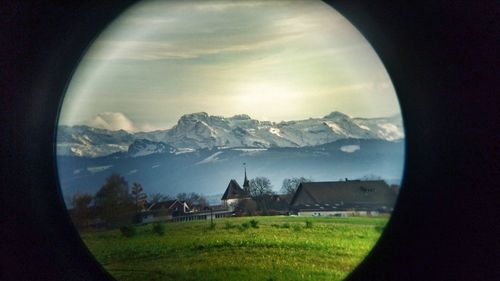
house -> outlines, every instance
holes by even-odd
[[[299,185],[290,203],[291,211],[301,216],[337,216],[360,215],[370,215],[377,214],[381,212],[391,212],[395,204],[397,198],[397,194],[384,180],[370,180],[366,181],[358,180],[346,180],[345,181],[325,182],[306,182]]]
[[[192,204],[190,207],[191,212],[201,212],[208,211],[210,210],[210,206],[203,204]]]
[[[146,210],[150,212],[156,216],[176,216],[183,215],[187,213],[191,212],[189,205],[185,202],[181,202],[181,201],[174,199],[176,200],[170,200],[154,203]]]

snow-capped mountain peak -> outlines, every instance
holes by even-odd
[[[64,126],[59,127],[58,141],[57,146],[59,155],[73,155],[91,157],[103,156],[117,152],[127,152],[131,155],[139,156],[154,153],[163,153],[176,148],[185,148],[194,149],[220,147],[258,147],[262,148],[279,147],[297,147],[321,145],[342,139],[376,139],[394,141],[404,138],[404,133],[401,116],[393,116],[385,118],[353,118],[341,112],[335,111],[321,118],[311,118],[304,120],[273,122],[256,120],[245,114],[241,114],[230,117],[214,116],[204,112],[193,113],[183,115],[171,129],[151,132],[129,133],[125,131],[111,131],[83,126],[76,126],[72,127]]]
[[[144,156],[147,155],[157,153],[169,153],[171,154],[176,152],[176,149],[162,142],[156,142],[145,139],[137,139],[129,146],[128,151],[128,155],[132,157]]]

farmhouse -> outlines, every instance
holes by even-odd
[[[155,216],[166,216],[164,215],[176,216],[183,215],[190,212],[190,208],[186,202],[182,202],[178,200],[169,200],[160,202],[156,203],[153,203],[150,207],[149,205],[148,211],[152,212]]]
[[[301,183],[298,187],[290,203],[291,210],[300,216],[337,216],[360,215],[370,215],[377,214],[381,212],[391,212],[396,201],[397,193],[382,180],[372,180],[366,181],[345,179],[345,181],[327,182],[311,182]]]

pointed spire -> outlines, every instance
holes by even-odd
[[[243,187],[246,191],[249,187],[249,182],[247,178],[246,167],[246,163],[243,163],[244,169],[244,178]]]

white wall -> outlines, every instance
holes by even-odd
[[[300,211],[298,212],[298,216],[303,216],[308,217],[319,216],[323,217],[334,216],[346,217],[347,216],[368,216],[379,215],[379,212],[375,211],[369,211],[371,212],[363,211],[324,211],[318,210],[320,211]]]

